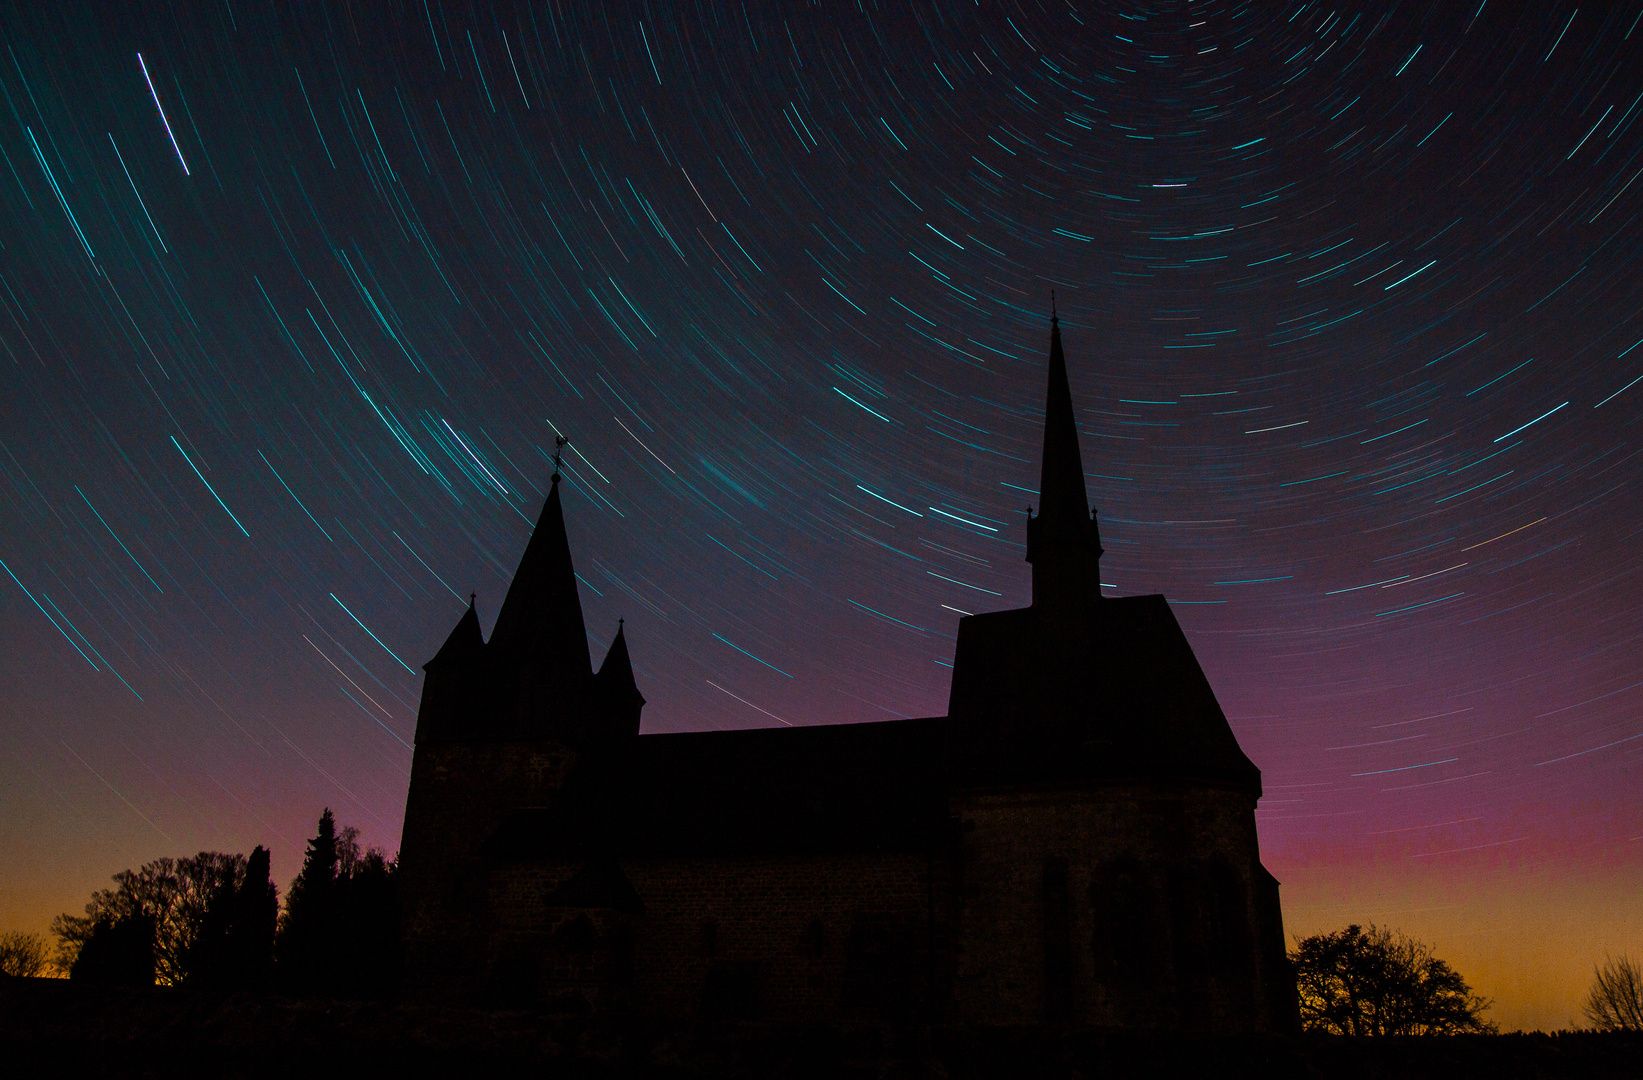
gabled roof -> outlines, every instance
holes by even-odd
[[[1086,774],[1193,778],[1260,791],[1260,773],[1242,751],[1187,640],[1164,597],[1156,594],[1087,602],[1071,612],[1048,613],[1036,607],[973,615],[960,620],[949,709],[952,718],[979,725],[982,739],[1002,740],[1001,754],[1043,745],[1076,745],[1087,759],[1080,768]]]
[[[486,846],[497,860],[558,860],[837,854],[928,850],[953,843],[952,798],[973,792],[1095,789],[1112,785],[1175,783],[1229,787],[1259,795],[1259,772],[1244,758],[1162,597],[1137,597],[1100,605],[1113,613],[1111,631],[1133,637],[1137,647],[1119,660],[1129,673],[1102,699],[1098,676],[1077,680],[1062,705],[1083,711],[1064,726],[1039,725],[1021,714],[919,718],[861,724],[644,735],[617,743],[582,758],[548,806],[515,810]],[[1021,610],[984,624],[980,641],[994,632],[1019,638]],[[1006,664],[1021,663],[1031,644],[1000,658]],[[1000,699],[1019,687],[1008,678],[997,686]]]

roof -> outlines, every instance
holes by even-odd
[[[960,621],[949,710],[953,717],[974,722],[1006,752],[1015,743],[1031,758],[1034,746],[1079,750],[1076,768],[1079,774],[1190,778],[1260,790],[1260,772],[1244,755],[1186,638],[1163,595],[1156,594],[1085,602],[1070,610],[1045,611],[1035,607],[969,616]]]
[[[494,859],[586,859],[683,856],[780,855],[928,850],[952,840],[951,798],[958,793],[992,790],[1067,790],[1137,782],[1223,786],[1260,794],[1260,773],[1242,752],[1178,624],[1161,596],[1141,596],[1092,603],[1082,631],[1046,625],[1043,613],[1031,608],[968,617],[961,623],[951,716],[811,727],[642,735],[585,755],[549,806],[517,809],[486,846]]]
[[[991,790],[1050,791],[1133,783],[1214,785],[1260,795],[1260,773],[1241,751],[1211,688],[1163,595],[1104,599],[1099,590],[1100,540],[1087,503],[1076,425],[1058,323],[1053,319],[1039,515],[1029,521],[1029,559],[1034,565],[1033,607],[964,617],[960,622],[948,716],[861,724],[637,736],[592,741],[548,806],[516,809],[485,845],[491,858],[611,860],[620,857],[738,855],[925,850],[953,841],[952,798],[956,793]],[[559,500],[557,477],[486,650],[587,671],[586,645]],[[625,640],[619,633],[606,664],[613,693],[627,703],[633,733],[643,700],[634,685]],[[561,711],[572,718],[590,706],[556,667],[557,678],[519,686],[523,703],[551,689]],[[587,895],[626,894],[604,879],[577,885]],[[555,659],[561,640],[574,665]]]
[[[644,735],[583,758],[549,807],[516,810],[486,846],[496,860],[690,855],[783,854],[921,849],[936,838],[947,822],[945,717],[861,724]]]

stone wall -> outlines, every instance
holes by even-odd
[[[1162,1028],[1210,1032],[1281,1029],[1287,977],[1275,883],[1257,861],[1252,797],[1235,790],[1151,784],[1051,792],[970,794],[954,797],[957,848],[909,853],[630,859],[620,865],[644,906],[639,912],[553,906],[551,896],[581,864],[522,862],[481,869],[483,901],[466,909],[465,924],[480,935],[466,953],[467,981],[492,1002],[594,1008],[616,1005],[658,1015],[704,1015],[737,1019],[950,1020],[973,1023]]]
[[[495,929],[488,911],[485,870],[477,849],[516,807],[542,805],[563,780],[575,754],[560,743],[542,741],[529,743],[418,743],[415,752],[400,851],[400,893],[403,898],[402,927],[405,940],[407,993],[425,1000],[475,1000],[482,987],[484,956]]]
[[[1273,1026],[1271,1004],[1287,976],[1275,886],[1258,861],[1251,795],[1233,790],[1152,784],[1084,791],[970,795],[955,801],[962,823],[962,877],[958,887],[960,925],[954,993],[959,1018],[992,1024],[1069,1023],[1094,1026],[1163,1027],[1204,1031],[1263,1030]]]
[[[629,860],[621,866],[645,904],[643,914],[546,906],[542,901],[577,869],[573,865],[534,863],[495,868],[490,875],[489,919],[499,929],[488,952],[493,974],[529,964],[537,974],[510,986],[518,1001],[574,1008],[576,996],[593,1006],[618,1003],[651,1014],[716,1016],[728,1019],[815,1019],[856,1016],[886,1020],[926,1015],[933,984],[946,985],[938,970],[941,949],[932,947],[931,903],[946,903],[942,870],[921,853]]]
[[[512,811],[548,805],[576,758],[562,743],[422,743],[417,747],[401,854],[408,992],[413,998],[572,1008],[617,1006],[660,1015],[769,1019],[902,1018],[944,1022],[1158,1028],[1211,1032],[1284,1030],[1294,1010],[1276,884],[1259,863],[1252,792],[1240,788],[1161,781],[1032,791],[956,792],[951,795],[952,833],[919,852],[617,858],[639,904],[569,907],[554,893],[585,865],[529,859],[528,853],[480,850]]]

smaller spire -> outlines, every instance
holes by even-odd
[[[434,657],[423,666],[425,671],[458,667],[472,662],[482,654],[485,646],[476,611],[476,592],[471,597],[467,609]]]
[[[614,725],[609,734],[622,736],[635,735],[639,732],[641,712],[646,700],[637,688],[624,631],[624,620],[619,620],[618,631],[595,678],[595,682],[610,711],[609,715]]]
[[[628,648],[625,639],[625,619],[619,619],[619,629],[596,676],[599,685],[609,694],[620,697],[635,698],[643,705],[644,700],[637,688]]]

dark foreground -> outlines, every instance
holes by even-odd
[[[531,1013],[195,993],[175,990],[90,987],[61,980],[0,980],[0,1060],[9,1076],[262,1077],[479,1075],[581,1078],[727,1078],[742,1077],[1069,1078],[1201,1077],[1354,1079],[1359,1078],[1574,1078],[1643,1077],[1643,1036],[1584,1033],[1366,1040],[1313,1036],[1224,1038],[1067,1033],[1034,1029],[837,1028],[748,1023],[609,1021]]]

